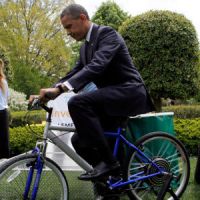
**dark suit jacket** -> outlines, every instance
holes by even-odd
[[[126,85],[125,89],[129,83],[128,89],[131,96],[136,92],[136,88],[140,85],[145,86],[139,73],[133,64],[127,48],[125,43],[122,37],[114,30],[110,27],[104,26],[99,26],[94,24],[91,35],[90,41],[87,48],[85,48],[85,42],[82,46],[80,50],[80,58],[73,70],[60,80],[60,82],[68,81],[72,86],[76,92],[83,88],[87,84],[90,82],[94,82],[98,88],[105,88],[109,86],[115,86]],[[140,113],[148,112],[153,110],[152,105],[146,109],[145,109]],[[87,50],[87,58],[88,62],[86,61],[85,50]],[[144,86],[140,88],[144,91]],[[151,104],[150,100],[147,104]],[[128,94],[126,90],[126,95]],[[135,113],[138,114],[138,112]]]

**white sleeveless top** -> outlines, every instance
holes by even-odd
[[[8,98],[9,94],[7,81],[4,79],[3,82],[5,88],[5,92],[3,93],[2,89],[0,87],[0,110],[4,110],[4,109],[8,108]]]

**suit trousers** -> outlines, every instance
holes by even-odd
[[[72,136],[71,141],[73,146],[77,153],[83,158],[90,164],[94,167],[95,166],[101,161],[104,159],[96,147],[88,145],[86,145],[82,142],[77,133],[76,133]],[[112,118],[113,117],[109,116],[109,122],[113,121],[112,125],[113,126],[109,128],[106,126],[107,128],[104,128],[105,131],[109,131],[116,132],[118,127],[121,122],[122,121],[126,119],[119,117],[117,120],[116,118],[112,120]],[[125,152],[124,145],[120,143],[117,154],[117,160],[121,163],[119,164],[123,165]],[[110,149],[113,150],[114,150],[115,140],[115,138],[107,136],[106,139],[106,140],[108,143]],[[104,125],[103,127],[105,127]],[[117,128],[114,128],[115,127]]]
[[[8,113],[7,109],[3,109],[5,110],[0,110],[0,158],[8,158],[9,156],[9,132],[8,117]]]
[[[68,108],[72,119],[75,125],[77,132],[72,138],[72,143],[76,151],[91,164],[94,166],[101,160],[107,163],[111,163],[115,161],[110,148],[110,142],[108,142],[104,135],[104,130],[110,130],[115,129],[119,126],[119,122],[121,119],[130,115],[134,115],[143,113],[151,111],[152,108],[148,105],[149,100],[146,94],[146,91],[143,85],[125,84],[123,85],[115,86],[111,86],[86,93],[79,94],[74,96],[69,100],[68,104]]]

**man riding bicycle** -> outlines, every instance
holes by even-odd
[[[80,57],[75,67],[52,88],[40,89],[40,97],[41,101],[46,102],[51,99],[55,98],[64,92],[71,91],[78,92],[86,85],[92,81],[99,89],[83,93],[79,93],[71,98],[68,103],[69,112],[76,128],[77,132],[72,138],[72,143],[76,151],[93,166],[94,170],[90,172],[80,175],[79,179],[84,180],[92,180],[94,181],[119,169],[120,165],[118,161],[113,156],[108,142],[104,136],[104,130],[111,128],[110,125],[117,127],[120,119],[131,115],[135,115],[149,112],[154,110],[154,108],[141,76],[134,65],[128,51],[126,44],[120,34],[110,27],[106,26],[100,26],[95,24],[90,21],[87,11],[81,5],[75,4],[71,4],[62,11],[60,18],[62,25],[69,35],[77,41],[85,40],[80,49]],[[29,101],[32,101],[32,96]]]

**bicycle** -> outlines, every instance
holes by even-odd
[[[188,183],[190,171],[190,165],[187,153],[182,143],[174,137],[166,133],[160,132],[149,133],[142,137],[134,144],[126,139],[126,125],[117,128],[117,132],[105,132],[106,136],[115,138],[115,143],[113,151],[115,157],[118,151],[119,146],[122,142],[126,147],[127,156],[118,177],[110,176],[106,177],[106,182],[108,190],[112,191],[117,194],[122,195],[127,194],[130,199],[159,199],[178,199],[184,192]],[[74,128],[59,127],[51,125],[51,119],[52,109],[35,101],[33,107],[39,105],[46,110],[48,114],[42,140],[38,142],[34,150],[12,158],[3,164],[0,168],[0,188],[4,187],[0,192],[0,199],[13,200],[21,199],[26,200],[54,199],[65,200],[69,200],[69,192],[68,183],[63,171],[54,161],[46,157],[47,140],[49,140],[58,147],[86,171],[92,170],[92,167],[65,143],[57,136],[53,132],[54,130],[74,132]],[[156,143],[157,149],[156,151],[153,150]]]

